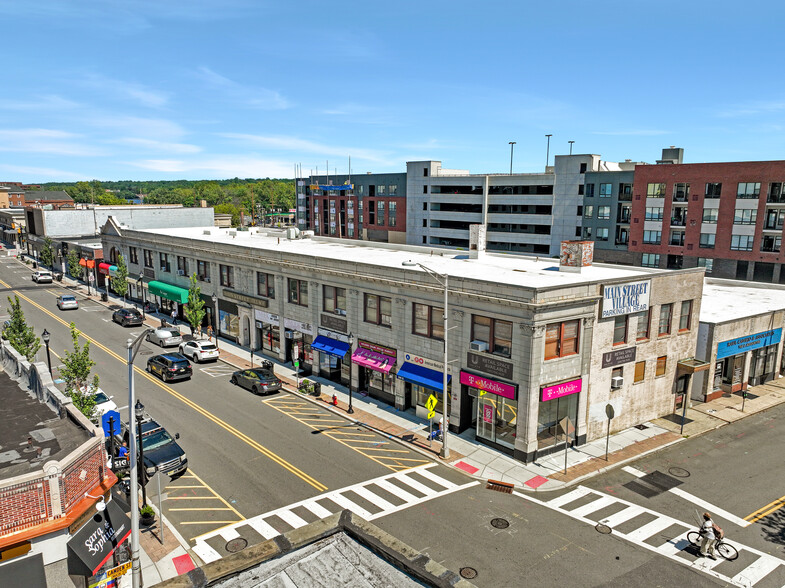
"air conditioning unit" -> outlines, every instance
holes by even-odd
[[[471,350],[479,352],[488,352],[488,343],[481,341],[476,341],[476,340],[471,342]]]
[[[180,269],[178,269],[178,275],[180,276],[184,276],[185,274],[184,270]]]
[[[203,282],[204,281],[208,283],[212,282],[211,281],[210,277],[208,276],[207,276],[203,278]]]
[[[613,389],[617,389],[622,387],[624,382],[624,378],[620,376],[616,376],[611,378],[611,388]]]

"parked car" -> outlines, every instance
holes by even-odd
[[[57,305],[60,310],[74,309],[78,309],[78,301],[74,295],[62,294],[57,297]]]
[[[168,433],[165,428],[145,413],[141,420],[141,437],[144,460],[145,472],[148,477],[152,477],[158,470],[172,477],[179,475],[187,470],[187,458],[186,454],[176,441],[180,436],[178,432],[173,436]],[[123,442],[128,443],[130,436],[127,423],[123,422],[121,436],[115,438],[115,450],[119,449]]]
[[[47,270],[36,270],[32,276],[32,280],[38,283],[53,283],[53,277],[51,272]]]
[[[112,320],[124,327],[131,326],[139,326],[143,324],[144,320],[141,313],[134,308],[128,308],[126,309],[119,309],[112,313]]]
[[[176,329],[170,328],[158,328],[148,334],[146,338],[148,342],[151,342],[163,347],[177,346],[183,342],[182,336]]]
[[[193,361],[197,363],[210,360],[216,361],[219,357],[219,350],[215,344],[207,341],[189,341],[180,344],[179,348],[179,352]]]
[[[97,392],[93,396],[95,403],[95,417],[100,421],[101,416],[107,412],[112,411],[117,411],[118,409],[116,403],[112,400],[113,396],[108,396],[102,389],[98,388]]]
[[[248,369],[235,371],[232,375],[230,381],[233,385],[238,385],[256,394],[267,394],[279,391],[282,386],[281,380],[274,374],[271,363],[265,361],[265,367]]]
[[[189,379],[192,375],[192,367],[187,358],[179,353],[169,353],[154,356],[148,359],[147,364],[147,371],[158,376],[165,382],[183,379]]]

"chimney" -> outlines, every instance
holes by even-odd
[[[559,271],[567,272],[580,273],[583,267],[588,267],[592,265],[593,261],[593,257],[594,241],[561,241],[561,248]]]
[[[487,241],[486,238],[486,226],[482,224],[471,224],[470,228],[469,259],[477,259],[482,258],[485,254]]]
[[[200,206],[201,208],[205,208],[207,207],[207,203],[206,200],[202,199],[201,201],[200,199]]]

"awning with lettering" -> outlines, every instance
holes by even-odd
[[[394,366],[395,362],[395,358],[363,348],[356,349],[351,358],[352,362],[367,368],[387,374]]]
[[[6,563],[0,559],[0,577],[3,581],[3,585],[8,586],[28,587],[37,586],[45,586],[47,585],[42,554],[38,553],[31,556],[15,558]]]
[[[343,357],[350,348],[350,344],[321,335],[316,337],[311,345],[312,348],[325,353],[339,357]]]
[[[148,285],[149,292],[162,298],[174,301],[183,304],[188,303],[188,290],[177,286],[158,281],[150,281]]]
[[[441,372],[420,366],[410,362],[404,362],[397,372],[397,377],[405,381],[415,384],[440,392],[443,390],[443,372]],[[448,382],[452,379],[448,373]]]
[[[93,576],[111,556],[115,549],[131,534],[131,522],[120,506],[113,501],[108,501],[103,512],[98,512],[81,528],[74,534],[67,544],[68,552],[68,574],[83,576]]]
[[[102,262],[98,264],[98,272],[101,274],[105,275],[109,275],[109,269],[111,266],[111,264],[103,262]]]

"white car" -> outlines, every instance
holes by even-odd
[[[78,309],[78,302],[75,296],[68,294],[64,294],[57,297],[57,305],[60,310],[74,309]]]
[[[176,329],[170,328],[159,328],[147,334],[146,341],[154,343],[162,347],[177,346],[183,342],[182,336]]]
[[[114,397],[108,395],[99,387],[93,395],[95,402],[95,414],[94,418],[100,422],[102,415],[110,411],[118,411],[118,407],[112,399]],[[84,392],[89,391],[89,387],[86,386],[79,389]]]
[[[196,363],[211,360],[216,361],[219,357],[219,351],[216,345],[213,343],[205,341],[189,341],[182,343],[179,347],[179,352],[183,355],[189,358]]]
[[[51,272],[47,270],[36,270],[32,276],[32,280],[38,283],[53,283],[53,277]]]

